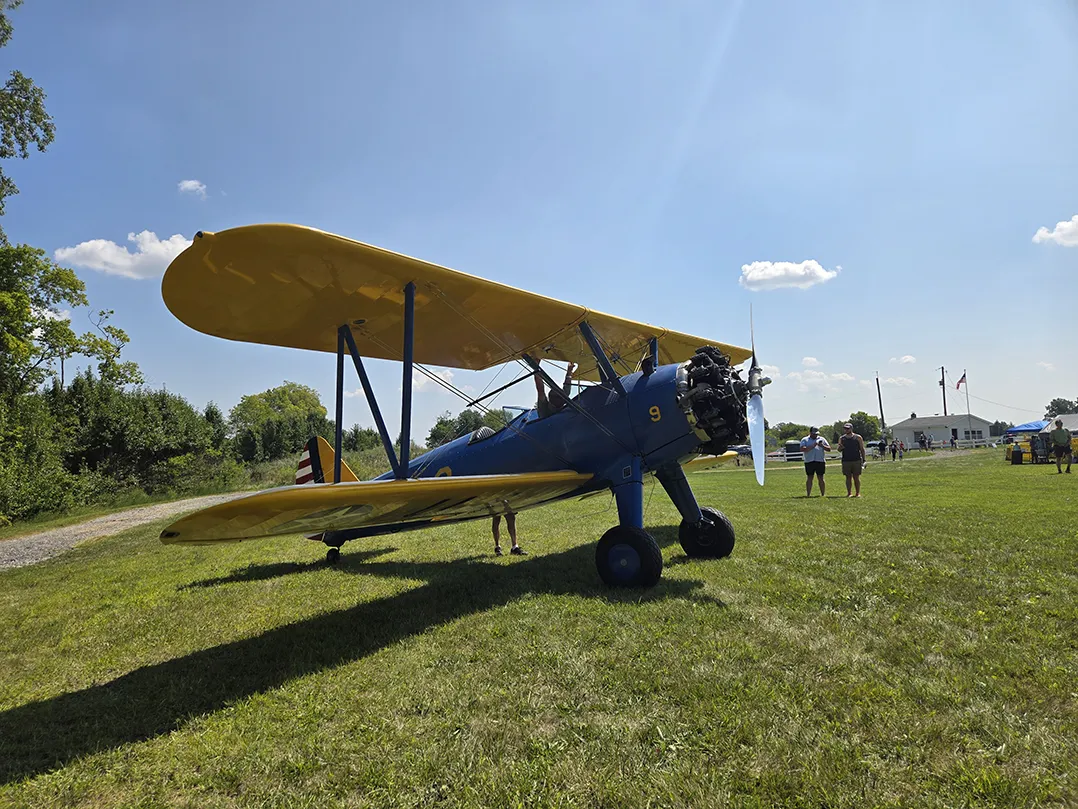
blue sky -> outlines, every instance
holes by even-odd
[[[940,412],[939,366],[950,374],[949,410],[960,403],[953,383],[967,369],[974,414],[1018,422],[1036,418],[1052,396],[1078,397],[1078,217],[1078,105],[1073,103],[1078,64],[1078,7],[1069,2],[953,4],[738,2],[489,2],[483,3],[221,2],[77,4],[29,0],[11,15],[16,31],[3,57],[43,86],[58,133],[48,152],[6,165],[22,193],[8,201],[4,225],[10,239],[43,247],[80,271],[93,308],[111,308],[150,384],[181,393],[199,408],[211,398],[224,407],[288,379],[315,386],[332,409],[333,356],[220,341],[197,333],[172,318],[161,301],[159,278],[171,255],[197,231],[276,221],[310,225],[554,297],[722,341],[747,344],[752,303],[760,361],[777,369],[766,399],[770,421],[830,422],[859,409],[877,412],[874,375],[881,375],[888,421]],[[460,401],[428,384],[416,392],[416,433]],[[395,422],[400,366],[376,361],[371,376]],[[806,288],[752,289],[741,282],[769,275],[817,282]],[[361,397],[348,398],[344,421],[372,424]],[[453,383],[481,390],[494,374],[454,372]],[[498,403],[531,404],[530,385]]]

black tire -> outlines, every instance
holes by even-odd
[[[605,533],[598,543],[596,550],[596,565],[600,576],[605,584],[612,587],[652,587],[660,580],[663,566],[661,550],[652,536],[644,530],[627,526],[616,526]]]
[[[679,530],[679,541],[686,554],[691,557],[702,558],[725,558],[731,554],[735,544],[735,533],[731,522],[723,513],[709,507],[701,508],[704,519],[699,525],[682,520]]]
[[[333,564],[339,561],[340,557],[340,549],[337,547],[330,547],[327,551],[326,555],[326,559],[328,563]]]

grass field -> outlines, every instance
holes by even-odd
[[[488,525],[477,523],[348,544],[337,568],[324,566],[321,546],[298,539],[201,548],[166,547],[156,541],[161,524],[91,543],[41,565],[0,573],[0,806],[192,806],[680,807],[1075,806],[1078,801],[1078,479],[1041,466],[1010,467],[993,452],[870,465],[862,499],[805,499],[801,466],[771,472],[763,490],[747,468],[698,473],[691,478],[700,502],[726,510],[738,530],[737,548],[728,560],[690,562],[676,542],[677,513],[658,487],[648,500],[647,523],[664,549],[665,576],[653,591],[617,592],[601,588],[593,564],[594,542],[616,517],[607,497],[526,512],[517,519],[528,557],[492,557]],[[838,472],[831,468],[829,494],[845,495]]]

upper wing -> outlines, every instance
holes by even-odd
[[[170,265],[161,284],[165,304],[176,317],[198,331],[233,340],[335,352],[339,325],[351,324],[361,356],[400,360],[403,341],[403,286],[412,281],[416,284],[414,360],[423,364],[481,370],[530,353],[538,359],[573,361],[581,368],[577,378],[598,379],[594,358],[576,326],[586,319],[597,332],[620,374],[635,366],[653,336],[659,338],[659,363],[684,362],[702,345],[716,345],[737,365],[752,356],[750,350],[617,317],[499,284],[315,229],[290,224],[244,226],[215,233],[203,232]]]
[[[216,505],[186,516],[166,528],[160,536],[163,543],[206,543],[236,541],[270,536],[340,530],[360,527],[475,518],[522,510],[580,488],[594,476],[568,471],[508,475],[469,476],[329,484],[310,484],[276,488]]]

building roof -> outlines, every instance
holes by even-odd
[[[950,414],[945,416],[939,415],[911,418],[891,425],[891,429],[917,429],[942,425],[949,426],[961,421],[966,421],[971,418],[986,423],[990,423],[983,419],[971,414]]]

